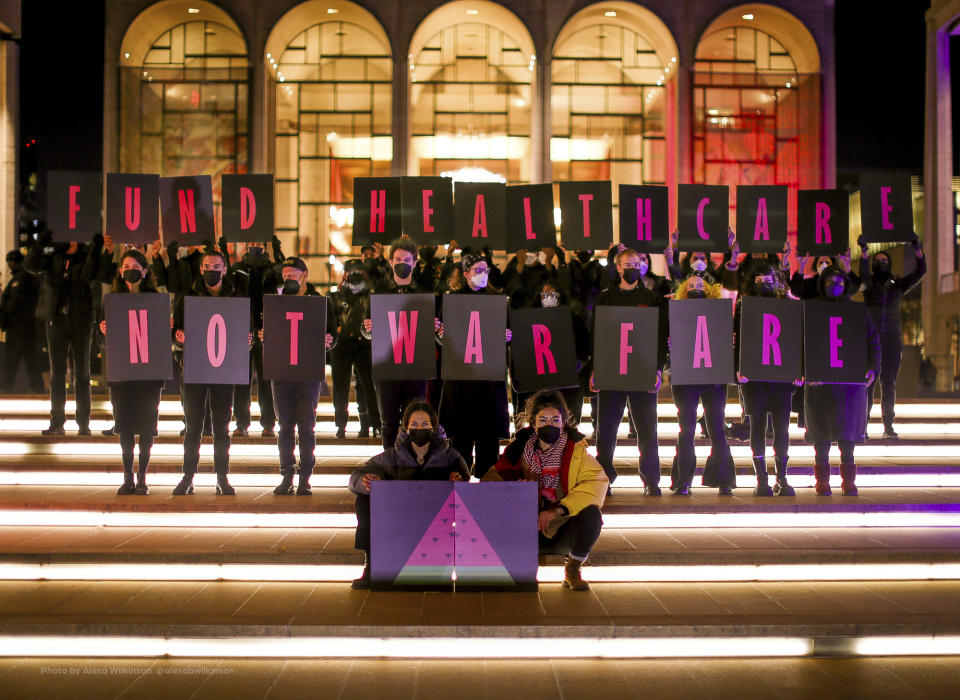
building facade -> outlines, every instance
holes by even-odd
[[[286,250],[325,260],[351,252],[352,186],[354,176],[446,174],[460,180],[499,180],[512,183],[607,179],[616,184],[666,184],[675,198],[677,183],[788,185],[794,202],[797,189],[835,186],[834,7],[830,0],[783,0],[739,5],[722,0],[650,0],[646,2],[491,1],[261,0],[119,0],[108,4],[105,48],[104,171],[214,175],[215,201],[222,172],[273,172],[276,183],[276,228]],[[317,279],[332,279],[336,269],[317,264],[310,267]]]

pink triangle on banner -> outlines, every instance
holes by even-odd
[[[430,571],[438,578],[450,579],[454,565],[454,521],[456,509],[455,504],[455,493],[452,489],[450,494],[432,521],[395,581],[400,582],[411,577],[419,579]]]
[[[455,544],[456,566],[504,568],[502,562],[463,501],[458,499],[456,506],[456,529]]]

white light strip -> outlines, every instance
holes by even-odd
[[[34,636],[0,636],[0,657],[188,657],[234,658],[249,657],[278,658],[387,658],[408,659],[451,658],[680,658],[703,657],[792,657],[813,655],[814,639],[802,637],[727,637],[655,638],[538,637],[534,639],[521,637],[496,638],[492,637],[232,637],[226,638],[170,637]]]
[[[251,512],[172,512],[53,510],[38,509],[0,510],[0,527],[24,526],[41,527],[146,527],[313,528],[356,528],[356,518],[354,513],[281,512],[277,513]],[[717,528],[916,527],[960,527],[960,512],[877,511],[861,512],[738,512],[702,513],[664,512],[642,513],[604,513],[604,527],[616,529]]]
[[[60,563],[34,562],[0,562],[0,581],[150,581],[163,582],[186,581],[297,582],[348,582],[361,575],[361,565],[254,564],[222,563],[122,563],[100,562]],[[592,583],[648,583],[681,582],[714,583],[718,582],[893,581],[960,580],[960,563],[941,563],[770,564],[639,566],[589,566],[584,574]],[[563,580],[564,570],[559,566],[540,566],[536,577],[541,584],[558,584]]]
[[[891,636],[887,637],[862,637],[851,640],[853,653],[865,656],[958,655],[960,652],[960,636]]]

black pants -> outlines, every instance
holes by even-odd
[[[560,528],[552,538],[547,538],[543,533],[539,533],[538,539],[539,549],[541,553],[559,554],[583,561],[587,558],[594,545],[599,537],[602,527],[602,517],[600,509],[594,504],[585,508],[576,515],[569,518]]]
[[[65,420],[67,353],[72,355],[76,404],[76,420],[81,429],[89,426],[91,403],[90,374],[90,350],[92,330],[92,322],[72,322],[66,318],[47,322],[47,339],[51,376],[50,381],[51,427],[63,427]]]
[[[376,381],[376,391],[381,419],[382,444],[385,449],[394,445],[399,431],[402,414],[405,407],[412,401],[424,401],[428,385],[425,380],[408,380],[404,381]]]
[[[277,439],[280,463],[280,472],[284,475],[294,475],[296,462],[294,451],[295,445],[299,441],[300,475],[307,478],[312,474],[315,463],[315,455],[316,439],[314,431],[316,420],[316,408],[322,385],[318,382],[276,382],[272,384],[274,403],[279,421],[279,429]]]
[[[789,423],[794,385],[790,383],[776,382],[749,382],[741,386],[745,412],[750,424],[750,440],[753,457],[761,457],[765,455],[767,416],[771,416],[774,432],[774,452],[779,459],[788,457],[789,439]]]
[[[702,402],[705,422],[711,443],[711,452],[703,473],[703,485],[708,486],[735,486],[735,472],[732,457],[725,433],[724,423],[727,388],[725,384],[711,385],[673,385],[671,389],[678,412],[679,433],[671,477],[671,488],[675,489],[692,483],[696,467],[696,457],[694,443],[697,420],[697,405]]]
[[[31,392],[42,393],[44,389],[42,374],[44,368],[40,351],[40,344],[35,324],[32,319],[28,325],[15,325],[8,329],[6,333],[3,374],[0,386],[5,391],[13,391],[16,383],[17,371],[22,360],[25,365],[27,379]]]
[[[235,385],[201,384],[183,384],[182,389],[182,397],[185,414],[186,429],[184,439],[183,474],[192,476],[196,473],[199,460],[199,451],[205,412],[205,403],[209,399],[214,445],[214,460],[215,472],[219,475],[226,475],[229,470],[229,452],[230,442],[229,427]]]
[[[625,407],[629,405],[637,434],[637,445],[641,453],[639,461],[640,474],[645,485],[658,485],[660,478],[660,468],[657,429],[657,394],[649,392],[627,392],[606,390],[598,392],[598,414],[594,417],[596,433],[597,459],[604,470],[611,484],[615,481],[617,474],[613,461],[619,427],[622,421]]]
[[[451,447],[457,451],[463,458],[468,468],[472,470],[472,474],[478,478],[482,478],[486,473],[497,461],[499,457],[500,443],[499,439],[496,435],[459,432],[451,438]],[[474,460],[474,449],[477,453]]]
[[[357,495],[355,502],[355,511],[357,518],[357,526],[355,532],[355,548],[367,553],[369,563],[370,543],[370,495]]]
[[[901,364],[903,345],[902,338],[899,333],[884,333],[880,335],[881,347],[881,365],[878,379],[867,391],[867,413],[868,421],[874,398],[874,394],[878,385],[880,386],[882,420],[885,428],[891,428],[895,417],[896,383]]]
[[[256,373],[258,403],[260,407],[260,423],[263,429],[271,429],[275,426],[276,418],[271,383],[263,378],[263,348],[262,343],[255,341],[250,349],[250,384],[235,384],[234,395],[234,411],[237,427],[247,429],[251,423],[251,391],[254,377]]]
[[[335,423],[338,428],[347,426],[349,416],[348,404],[351,375],[356,377],[356,394],[362,427],[368,428],[380,425],[380,415],[377,407],[376,394],[372,377],[371,347],[369,341],[342,338],[330,351],[329,356],[332,374],[334,414]]]

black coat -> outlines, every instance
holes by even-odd
[[[80,244],[74,254],[68,256],[64,243],[53,243],[47,238],[36,243],[30,250],[24,262],[24,269],[41,279],[40,297],[37,304],[37,316],[48,321],[68,319],[73,324],[88,324],[93,322],[93,300],[91,283],[96,280],[100,257],[100,241],[86,245]]]
[[[901,334],[901,308],[904,295],[910,292],[922,279],[926,272],[926,257],[917,257],[915,269],[910,273],[901,277],[890,274],[874,274],[867,259],[861,259],[860,272],[864,302],[871,317],[881,333]]]
[[[354,470],[349,481],[349,491],[359,495],[367,495],[367,490],[363,488],[362,481],[364,475],[373,474],[384,480],[434,480],[449,481],[451,472],[458,473],[462,481],[469,481],[470,473],[462,456],[449,445],[441,428],[436,431],[422,465],[418,462],[412,446],[409,433],[403,431],[399,432],[394,446],[371,458],[362,466]]]
[[[36,323],[35,317],[39,293],[39,282],[36,277],[28,272],[18,265],[12,272],[11,278],[3,290],[0,300],[0,329],[7,331],[14,331],[20,333],[28,331],[32,337],[35,332]]]

